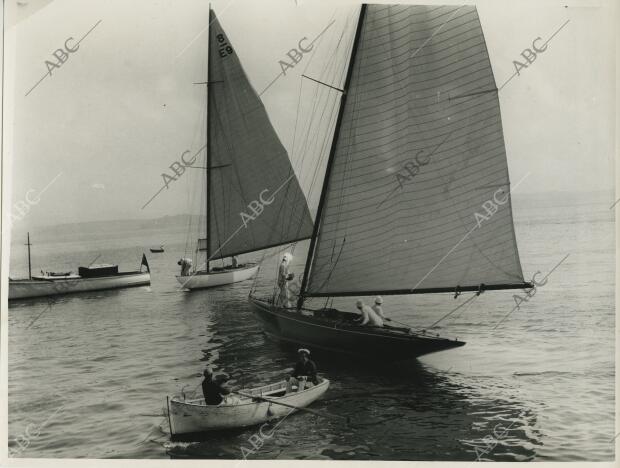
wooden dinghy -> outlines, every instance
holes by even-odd
[[[329,387],[330,381],[324,378],[318,384],[300,391],[296,391],[286,394],[286,382],[284,381],[238,392],[242,397],[226,397],[220,405],[206,405],[203,398],[187,400],[177,396],[168,399],[168,411],[171,436],[177,435],[238,428],[256,425],[285,416],[297,410],[293,407],[304,408],[322,396]]]

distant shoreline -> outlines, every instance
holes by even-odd
[[[77,229],[84,231],[94,231],[114,225],[118,228],[142,228],[146,229],[160,227],[185,227],[199,223],[203,223],[204,215],[187,214],[163,215],[159,217],[139,219],[141,218],[134,218],[67,222],[55,224],[44,224],[32,225],[28,227],[22,226],[22,223],[17,223],[12,231],[12,238],[19,237],[27,231],[45,230],[47,232],[56,232],[60,235],[64,232],[73,232]],[[513,199],[521,204],[529,199],[546,199],[552,202],[565,202],[571,204],[579,200],[586,200],[591,201],[598,198],[611,200],[611,204],[615,199],[613,190],[585,191],[575,191],[571,192],[561,191],[536,192],[520,193],[516,190],[512,195]],[[315,216],[315,209],[311,209],[312,215]]]

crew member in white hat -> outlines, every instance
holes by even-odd
[[[356,303],[356,307],[360,310],[361,316],[359,320],[361,321],[360,325],[366,325],[368,324],[372,326],[383,327],[383,319],[377,315],[373,309],[367,305],[366,306],[362,300],[358,300]]]
[[[316,365],[310,358],[310,351],[305,348],[300,348],[298,351],[299,359],[295,366],[294,371],[288,379],[286,392],[291,393],[293,385],[297,385],[297,391],[301,391],[319,383],[317,373]]]
[[[278,280],[279,294],[276,303],[277,306],[289,308],[293,307],[290,300],[290,295],[288,286],[288,282],[294,278],[294,274],[289,272],[289,266],[293,256],[289,253],[285,253],[284,255],[278,271]]]
[[[383,300],[381,296],[377,296],[374,301],[374,305],[372,307],[373,310],[381,319],[386,320],[386,318],[383,312],[382,306]]]

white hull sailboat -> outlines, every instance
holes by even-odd
[[[288,155],[271,123],[261,100],[246,76],[237,53],[212,10],[210,9],[207,92],[205,188],[206,192],[205,238],[198,238],[195,254],[203,251],[206,259],[201,269],[182,269],[188,259],[181,259],[182,274],[176,277],[186,290],[209,288],[248,280],[257,274],[259,266],[251,263],[236,266],[236,256],[309,238],[312,231],[312,221],[305,197],[290,162]],[[219,267],[211,267],[214,262],[218,262]]]
[[[330,381],[323,378],[317,385],[298,391],[286,393],[286,382],[284,381],[247,390],[241,392],[242,398],[233,397],[225,399],[220,405],[206,405],[203,398],[189,400],[185,400],[180,397],[174,397],[168,400],[168,410],[170,431],[173,436],[177,435],[238,428],[256,425],[275,419],[283,417],[295,411],[293,407],[304,408],[322,396],[328,389]]]
[[[220,268],[213,268],[208,271],[198,271],[188,276],[176,276],[177,281],[185,288],[189,290],[215,287],[248,280],[254,277],[258,273],[259,266],[254,263],[250,263],[234,268],[230,267]]]

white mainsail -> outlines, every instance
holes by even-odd
[[[350,79],[335,140],[331,164],[326,176],[325,196],[319,209],[318,226],[304,296],[329,296],[378,293],[389,294],[475,289],[483,284],[494,289],[523,287],[524,282],[515,237],[510,197],[510,186],[497,90],[476,6],[367,5],[363,12],[356,52],[350,65]]]

